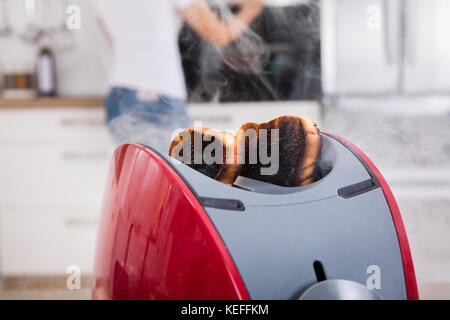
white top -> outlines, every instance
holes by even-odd
[[[115,59],[111,80],[111,85],[149,91],[185,100],[187,95],[178,43],[178,36],[182,21],[177,11],[188,6],[194,0],[96,0],[97,12],[104,21],[114,40]]]

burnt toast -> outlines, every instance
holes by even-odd
[[[171,143],[169,155],[205,175],[228,185],[232,185],[239,175],[249,178],[286,187],[305,186],[315,181],[318,160],[321,154],[322,142],[319,130],[315,122],[307,118],[292,116],[283,116],[262,124],[252,123],[243,124],[235,136],[227,132],[218,132],[205,128],[191,128],[183,130]],[[213,160],[203,157],[204,154],[212,154]],[[221,154],[216,154],[216,150],[222,150]]]
[[[186,129],[179,133],[172,142],[169,151],[169,155],[187,165],[197,171],[211,178],[228,185],[232,185],[240,173],[241,166],[237,165],[236,157],[237,157],[235,145],[235,137],[231,134],[227,132],[217,132],[211,129],[205,128],[196,127]],[[206,150],[212,156],[212,160],[204,156]],[[198,148],[196,151],[196,140]],[[190,154],[185,154],[187,150]],[[219,155],[220,148],[222,152]]]
[[[245,143],[245,161],[239,175],[249,178],[286,187],[305,186],[315,181],[317,161],[320,157],[322,145],[322,142],[319,130],[314,121],[306,118],[290,116],[283,116],[262,124],[248,123],[240,128],[237,134],[238,143]],[[262,174],[261,169],[270,165],[264,163],[261,158],[261,148],[266,148],[263,153],[272,158],[278,158],[278,170],[272,174]],[[249,129],[255,130],[258,142],[258,152],[251,148],[256,148],[255,143],[251,143],[250,139],[247,134]],[[258,155],[256,164],[251,162],[249,156],[252,152]],[[275,151],[279,154],[275,157],[270,153]]]

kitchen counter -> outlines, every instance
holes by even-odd
[[[268,121],[276,117],[283,115],[298,115],[310,118],[314,120],[320,125],[320,117],[321,109],[320,104],[316,101],[267,101],[263,102],[218,103],[188,103],[188,111],[192,119],[198,121],[202,121],[205,126],[215,127],[222,130],[233,128],[239,128],[244,122],[261,122]],[[77,98],[72,97],[59,98],[8,99],[0,98],[0,111],[8,112],[12,111],[23,112],[36,112],[45,110],[62,112],[77,109],[81,112],[88,112],[88,110],[103,110],[104,104],[104,97]],[[236,110],[240,111],[238,113],[234,112]]]
[[[48,108],[79,107],[86,108],[97,108],[103,106],[104,102],[104,99],[100,97],[84,98],[72,98],[68,97],[66,98],[62,97],[60,98],[43,98],[21,99],[0,99],[0,108],[29,108],[31,107]]]

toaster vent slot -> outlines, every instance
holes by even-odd
[[[207,198],[204,197],[200,198],[201,202],[204,207],[208,207],[218,209],[234,211],[244,211],[245,207],[241,200],[237,200],[229,199],[211,198]]]
[[[346,199],[354,197],[365,193],[375,189],[379,187],[380,186],[377,180],[375,179],[371,179],[364,181],[345,187],[338,190],[338,195]]]

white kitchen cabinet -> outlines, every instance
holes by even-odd
[[[80,267],[82,274],[90,274],[92,271],[98,218],[96,218],[97,213],[90,214],[65,210],[60,211],[38,212],[31,212],[22,214],[12,213],[3,213],[0,217],[0,235],[2,259],[2,276],[62,275],[66,274],[67,266],[76,265]]]
[[[399,1],[395,0],[323,0],[321,6],[323,47],[322,51],[323,59],[323,65],[324,91],[330,95],[336,94],[343,95],[386,93],[396,91],[398,84],[398,27],[397,20]]]
[[[85,275],[92,272],[98,218],[100,213],[104,186],[113,148],[109,134],[104,123],[104,109],[99,107],[79,108],[56,107],[48,108],[12,108],[0,109],[0,276],[19,276],[64,275],[69,265],[78,265]]]
[[[0,214],[4,212],[28,212],[44,208],[48,210],[63,208],[89,207],[98,208],[101,200],[101,196],[109,162],[113,149],[109,136],[103,121],[103,112],[101,108],[83,109],[37,109],[1,110],[0,118]]]
[[[450,17],[450,1],[446,0],[409,0],[405,2],[406,19],[405,24],[405,42],[404,89],[406,93],[450,93]]]
[[[102,108],[28,108],[6,109],[0,111],[0,143],[4,144],[8,144],[20,142],[27,143],[46,144],[65,143],[92,144],[96,145],[110,143],[110,139],[107,131],[105,127],[104,112]]]
[[[6,145],[0,145],[0,212],[17,211],[29,212],[41,207],[50,210],[65,207],[99,207],[103,185],[106,178],[109,159],[112,153],[108,146],[99,144],[97,147],[91,143],[86,146],[82,143],[53,145],[34,143],[36,144],[25,145],[18,143]]]
[[[321,0],[323,87],[325,96],[344,98],[383,96],[402,96],[406,95],[427,96],[448,95],[450,91],[450,52],[450,0]]]

